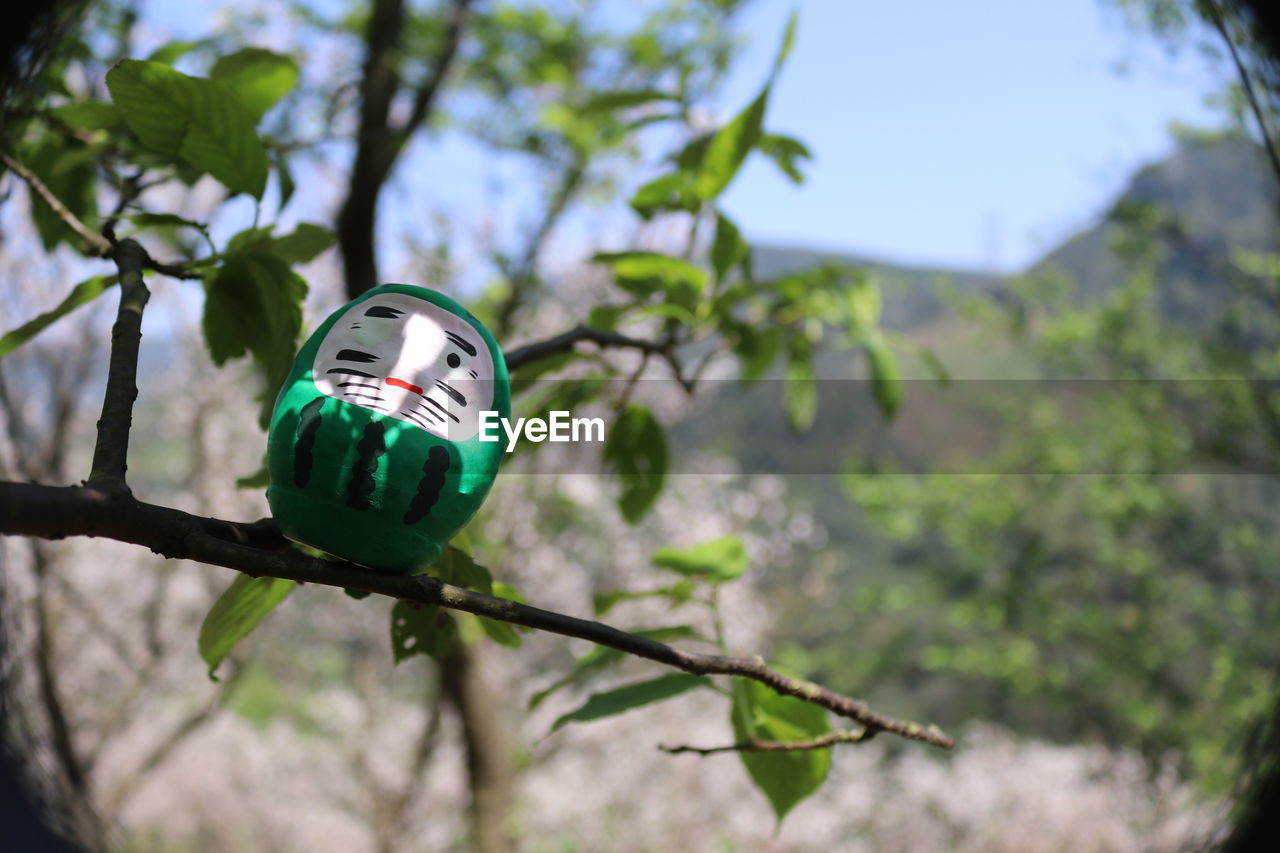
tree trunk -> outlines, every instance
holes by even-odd
[[[469,817],[473,847],[479,853],[510,853],[516,849],[511,823],[515,781],[512,735],[500,711],[502,704],[496,700],[483,676],[472,649],[459,642],[455,651],[441,663],[441,688],[443,696],[457,711],[462,722],[471,794]]]

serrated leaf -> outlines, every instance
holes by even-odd
[[[873,395],[883,414],[891,419],[900,407],[902,396],[902,380],[897,359],[882,336],[876,336],[864,343],[869,361]]]
[[[740,264],[749,249],[737,225],[723,213],[717,212],[716,221],[716,230],[711,251],[711,259],[717,283],[722,282],[730,269],[734,266]]]
[[[795,698],[780,695],[758,682],[734,677],[732,684],[731,720],[736,740],[743,743],[751,739],[779,742],[810,740],[831,731],[826,713],[822,708]],[[739,752],[739,756],[753,782],[768,798],[779,823],[794,806],[816,791],[826,779],[830,766],[830,751],[826,749],[790,752]]]
[[[208,666],[209,678],[216,680],[216,669],[234,647],[245,637],[274,609],[280,604],[296,585],[293,581],[267,577],[253,578],[242,574],[219,596],[205,617],[200,629],[198,643],[199,651]]]
[[[642,299],[661,291],[668,300],[690,310],[705,291],[708,279],[707,271],[682,259],[654,252],[641,251],[600,252],[592,257],[593,262],[608,265],[612,270],[619,287]]]
[[[774,364],[780,351],[782,336],[781,330],[775,327],[771,328],[758,329],[746,324],[733,324],[731,328],[735,338],[732,349],[739,359],[741,381],[748,383],[756,381],[764,376]]]
[[[867,334],[878,328],[882,314],[882,298],[878,284],[871,279],[859,278],[852,283],[846,291],[850,317],[850,329],[856,333]]]
[[[630,524],[636,524],[655,502],[663,487],[668,463],[668,450],[664,430],[646,406],[631,405],[621,413],[610,428],[603,452],[603,459],[619,479],[621,486],[618,503],[623,518]]]
[[[670,101],[675,100],[674,96],[660,91],[649,89],[642,90],[630,90],[614,91],[597,93],[587,100],[578,110],[579,114],[587,115],[607,113],[623,109],[632,108],[659,101]]]
[[[79,307],[95,299],[111,287],[118,283],[118,275],[94,276],[74,286],[65,299],[55,307],[0,337],[0,357],[3,357],[31,339],[50,325]]]
[[[758,141],[758,149],[766,156],[773,160],[780,170],[796,184],[803,184],[804,176],[799,167],[799,161],[812,159],[812,153],[806,145],[793,137],[776,134],[762,133]]]
[[[727,125],[719,129],[710,139],[693,182],[693,189],[697,197],[704,202],[712,201],[721,195],[737,174],[748,153],[755,147],[760,137],[763,119],[767,106],[769,91],[767,87]]]
[[[299,224],[295,230],[289,234],[273,239],[272,244],[274,252],[292,264],[300,264],[309,262],[333,245],[336,239],[333,232],[317,224],[304,222]]]
[[[307,285],[282,258],[252,244],[248,250],[231,254],[205,282],[206,297],[202,327],[211,356],[217,365],[251,352],[265,379],[263,419],[270,415],[270,404],[291,366],[302,319],[300,305],[307,292]]]
[[[654,566],[687,576],[707,580],[714,583],[725,582],[741,576],[748,566],[748,557],[744,544],[738,536],[730,535],[682,549],[667,547],[655,551],[651,558]]]
[[[268,468],[264,461],[261,467],[253,474],[242,477],[236,479],[235,484],[236,488],[245,489],[266,489],[270,484],[270,478]]]
[[[789,422],[794,429],[801,432],[806,431],[812,424],[817,411],[818,395],[816,377],[810,352],[806,351],[800,352],[792,352],[788,361],[783,388],[783,405]]]
[[[694,191],[692,178],[687,172],[677,171],[660,176],[641,186],[630,199],[630,205],[643,219],[647,220],[661,210],[696,211],[700,202]]]
[[[673,606],[688,602],[696,588],[694,581],[685,580],[667,587],[643,591],[618,591],[593,594],[593,612],[596,617],[603,617],[618,603],[625,600],[635,600],[651,598],[667,598]]]
[[[602,646],[595,646],[588,652],[578,658],[573,669],[569,673],[546,688],[534,694],[529,701],[527,710],[533,711],[551,694],[571,684],[578,683],[624,658],[624,653],[618,649]],[[696,637],[697,633],[691,626],[681,625],[652,629],[645,629],[630,631],[634,635],[661,642]]]
[[[436,660],[441,660],[449,655],[457,636],[457,626],[451,615],[434,605],[419,607],[411,606],[401,599],[392,608],[390,622],[391,641],[394,661],[398,663],[415,655],[425,654]]]
[[[95,150],[73,138],[60,135],[47,135],[25,153],[24,159],[27,166],[56,198],[78,219],[91,229],[96,228],[97,216],[95,191],[96,181],[94,166]],[[43,199],[39,194],[31,193],[31,213],[42,243],[46,250],[51,250],[63,241],[73,247],[81,246],[81,239]]]
[[[798,9],[793,9],[786,24],[782,40],[771,71],[771,82],[780,71],[793,49],[798,22]]]
[[[58,120],[68,125],[85,130],[111,130],[123,128],[125,124],[123,114],[115,104],[92,100],[73,103],[54,108],[50,111]]]
[[[711,686],[711,680],[705,676],[682,673],[674,673],[646,681],[630,684],[608,691],[591,695],[585,703],[577,709],[561,716],[554,723],[550,731],[554,732],[570,722],[583,722],[616,715],[632,709],[668,699],[697,688]]]
[[[166,43],[155,50],[147,57],[149,61],[153,61],[170,65],[175,61],[205,42],[207,40],[180,40]]]
[[[272,155],[279,182],[279,207],[281,211],[286,207],[296,191],[296,183],[289,162],[289,157],[281,151],[275,150]]]
[[[268,163],[265,149],[254,131],[254,121],[234,95],[218,82],[183,74],[162,63],[124,59],[108,72],[106,80],[114,102],[122,110],[125,122],[147,149],[178,158],[211,175],[234,192],[244,192],[260,200],[265,186]]]
[[[248,47],[218,59],[210,73],[210,78],[224,85],[237,99],[256,125],[267,111],[289,92],[297,83],[299,70],[293,59],[262,48]]]

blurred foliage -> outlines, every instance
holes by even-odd
[[[846,483],[850,494],[897,547],[892,578],[862,584],[847,597],[850,641],[877,645],[908,672],[954,681],[944,706],[924,697],[932,712],[947,722],[975,717],[1001,719],[1032,732],[1136,746],[1156,764],[1173,756],[1209,790],[1228,790],[1240,769],[1232,759],[1277,694],[1274,675],[1280,660],[1270,633],[1280,616],[1280,527],[1271,508],[1280,497],[1280,401],[1272,380],[1280,351],[1274,254],[1211,255],[1222,275],[1203,283],[1197,312],[1184,311],[1167,299],[1159,272],[1169,252],[1186,252],[1187,232],[1172,209],[1125,203],[1112,216],[1115,257],[1128,271],[1127,281],[1108,292],[1080,292],[1058,270],[1044,269],[1013,285],[1003,299],[980,308],[988,324],[1000,323],[1045,378],[1007,394],[1005,442],[971,469],[986,473],[897,474],[869,459],[858,460]]]

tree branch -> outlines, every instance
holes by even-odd
[[[0,150],[0,161],[26,183],[53,211],[65,224],[83,240],[90,254],[101,257],[108,256],[112,250],[111,242],[102,235],[92,230],[70,211],[44,183],[31,171],[4,152]]]
[[[1212,24],[1226,43],[1252,112],[1258,125],[1275,178],[1280,182],[1280,154],[1277,150],[1254,86],[1252,78],[1242,60],[1231,36],[1222,10],[1217,0],[1206,0],[1205,6],[1209,12]]]
[[[243,543],[262,538],[263,522],[251,525],[190,515],[178,510],[137,501],[129,494],[108,495],[89,487],[66,487],[0,482],[0,533],[55,538],[80,535],[102,536],[148,547],[155,552],[174,559],[187,559],[231,568],[255,577],[267,576],[369,592],[428,605],[437,605],[557,634],[583,639],[692,673],[739,676],[755,680],[780,693],[812,703],[866,727],[945,748],[953,747],[955,741],[935,727],[894,719],[873,711],[865,702],[842,696],[811,682],[790,678],[768,667],[763,660],[691,653],[596,622],[585,620],[452,586],[428,575],[406,575],[373,571],[347,562],[319,560],[291,550],[268,550]],[[285,541],[277,536],[274,547],[283,549]]]
[[[336,230],[344,267],[344,277],[349,298],[353,298],[377,285],[378,277],[375,248],[377,205],[381,190],[409,136],[428,116],[435,103],[439,89],[456,55],[470,0],[453,0],[451,17],[432,72],[417,93],[409,121],[400,129],[394,131],[389,122],[391,104],[400,88],[400,52],[405,13],[403,0],[375,0],[366,33],[367,52],[359,88],[361,96],[360,119],[356,151],[349,178],[347,197],[339,213]]]
[[[505,361],[510,372],[542,359],[572,351],[579,341],[591,342],[602,348],[629,348],[648,353],[667,354],[672,346],[671,340],[650,340],[635,338],[580,325],[563,333],[541,341],[536,341],[517,348],[505,354]]]
[[[132,407],[138,395],[136,380],[141,334],[142,313],[149,298],[149,292],[143,280],[142,270],[147,254],[141,246],[132,240],[123,240],[115,248],[115,258],[120,278],[121,298],[117,318],[112,330],[112,345],[101,417],[97,424],[97,436],[89,484],[107,491],[128,489],[125,479],[129,436],[132,420]]]
[[[454,0],[447,14],[444,38],[431,73],[417,90],[410,115],[393,141],[393,158],[399,154],[411,135],[427,118],[434,108],[438,94],[455,58],[469,13],[472,0]]]
[[[93,231],[62,203],[52,191],[32,172],[1,150],[0,161],[26,183],[36,195],[40,197],[67,226],[83,240],[85,253],[93,257],[112,257],[116,250],[117,243],[113,238]],[[173,278],[192,280],[202,278],[200,274],[192,271],[183,263],[163,263],[155,260],[142,250],[142,266]]]
[[[871,739],[879,730],[872,726],[858,731],[843,730],[831,732],[810,740],[778,742],[752,738],[746,741],[724,746],[703,748],[685,745],[675,746],[659,745],[659,749],[669,754],[691,753],[703,756],[728,752],[784,752],[807,751],[827,748],[842,743],[862,743]]]

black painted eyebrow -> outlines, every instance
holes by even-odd
[[[334,368],[326,371],[326,375],[333,374],[337,374],[358,376],[373,379],[377,378],[375,375],[363,372],[358,370],[346,368]]]
[[[337,360],[357,362],[360,363],[370,363],[379,360],[379,357],[370,353],[351,349],[343,349],[338,352],[336,356]]]
[[[432,427],[421,415],[414,411],[407,410],[403,410],[401,414],[412,419],[420,426],[425,429],[429,429]],[[439,420],[438,417],[435,419]]]
[[[437,401],[429,397],[423,397],[424,401],[434,406],[446,415],[455,421],[460,423],[459,418],[445,408]]]
[[[446,331],[446,334],[451,342],[474,358],[477,354],[477,350],[474,345],[465,339],[451,332]]]
[[[364,312],[364,316],[394,319],[404,313],[403,310],[387,306],[379,306],[372,306]]]
[[[458,391],[440,380],[435,380],[435,385],[441,389],[457,403],[465,407],[467,403],[466,397]]]

